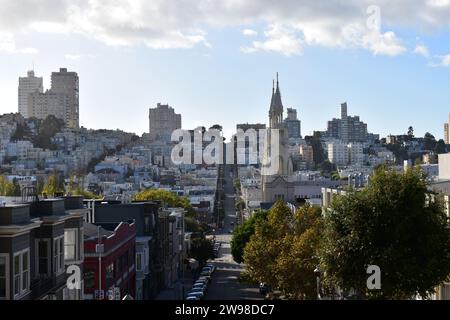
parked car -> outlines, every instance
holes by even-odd
[[[200,300],[200,298],[199,297],[195,295],[196,296],[192,295],[190,296],[188,295],[186,299],[187,300]]]
[[[199,278],[199,280],[206,280],[209,284],[211,281],[211,277],[209,276],[202,276],[202,274]]]
[[[206,267],[209,267],[211,270],[211,274],[215,272],[216,268],[215,265],[211,264],[207,264]]]
[[[187,298],[188,299],[193,298],[197,298],[195,299],[200,300],[204,298],[204,295],[202,291],[192,291],[188,293]]]
[[[209,276],[212,274],[212,269],[209,267],[203,267],[201,272],[206,274],[207,272]]]
[[[194,284],[191,291],[199,289],[201,289],[205,295],[207,291],[207,285],[200,283],[197,284]]]
[[[192,288],[188,295],[189,297],[192,294],[196,294],[200,295],[200,299],[203,299],[205,295],[205,293],[202,288]]]

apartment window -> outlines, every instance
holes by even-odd
[[[43,275],[48,275],[50,272],[50,249],[49,240],[45,239],[40,239],[38,240],[37,241],[37,249],[38,255],[37,260],[38,268],[38,274]]]
[[[54,242],[54,268],[55,272],[59,274],[60,273],[64,271],[64,261],[65,255],[64,240],[64,236],[55,239]]]
[[[8,262],[8,255],[4,254],[0,254],[0,300],[4,300],[8,298],[9,294],[9,282],[8,277],[9,279]]]
[[[94,289],[95,285],[95,273],[93,270],[89,269],[85,269],[84,274],[85,289]]]
[[[151,229],[150,228],[150,217],[148,216],[147,215],[144,219],[144,230],[145,228],[144,232],[147,234],[149,234]]]
[[[143,270],[142,265],[142,254],[140,253],[139,252],[136,256],[136,271],[141,271]]]
[[[77,255],[76,257],[77,251],[76,249],[77,245],[77,230],[75,229],[66,229],[64,235],[64,259],[68,261],[75,260],[76,260]]]
[[[29,250],[27,249],[22,251],[15,254],[14,257],[14,297],[18,297],[24,294],[29,290],[30,278]]]

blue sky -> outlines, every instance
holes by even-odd
[[[52,1],[22,1],[20,5],[13,1],[0,0],[0,58],[0,113],[17,112],[17,79],[35,64],[36,75],[44,77],[44,87],[49,88],[50,74],[62,66],[79,73],[80,81],[80,101],[81,125],[90,128],[117,128],[142,134],[148,130],[148,108],[159,102],[171,104],[183,117],[183,128],[220,123],[228,136],[239,122],[267,122],[273,76],[279,71],[284,106],[298,109],[303,135],[325,129],[327,120],[339,116],[339,103],[347,101],[350,115],[359,115],[371,131],[383,135],[404,133],[411,124],[419,136],[428,131],[441,139],[443,135],[443,125],[450,112],[450,29],[450,0],[408,1],[399,0],[388,6],[386,1],[379,1],[381,30],[366,30],[367,8],[371,3],[363,1],[349,1],[344,8],[339,1],[319,1],[323,7],[317,6],[317,1],[281,1],[274,10],[271,2],[251,0],[245,5],[239,5],[234,1],[217,1],[220,10],[204,0],[199,0],[196,6],[188,6],[188,2],[182,0],[180,8],[172,1],[156,1],[149,7],[143,3],[137,9],[127,1],[109,1],[106,7],[97,1],[62,1],[55,7]],[[42,7],[34,12],[25,6],[33,4]],[[413,3],[414,9],[405,9],[408,3]]]

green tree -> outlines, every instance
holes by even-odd
[[[54,196],[56,193],[63,192],[63,189],[59,178],[57,174],[53,174],[48,177],[46,182],[43,187],[42,193],[45,194],[49,196]]]
[[[169,191],[164,190],[160,189],[147,189],[135,195],[134,200],[137,201],[141,201],[158,200],[162,201],[171,207],[177,207],[184,208],[187,212],[187,216],[193,217],[195,214],[195,212],[189,201],[189,199],[185,197],[181,197]]]
[[[427,132],[424,137],[424,149],[427,150],[431,151],[435,149],[436,147],[437,142],[435,138],[431,133]]]
[[[414,138],[414,130],[412,126],[409,126],[407,133],[407,134],[410,139]]]
[[[435,149],[435,153],[438,154],[442,154],[447,153],[447,149],[444,140],[440,139],[437,143]]]
[[[51,141],[51,139],[56,133],[60,132],[64,125],[64,121],[52,115],[50,115],[40,124],[38,134],[35,138],[33,142],[35,146],[41,148],[54,150],[56,148]]]
[[[247,220],[245,221],[234,230],[233,237],[231,243],[231,251],[233,258],[237,263],[241,263],[244,261],[243,257],[245,245],[247,244],[251,237],[255,232],[255,227],[258,221],[267,219],[267,211],[262,210],[258,210]]]
[[[326,273],[326,282],[333,287],[338,287],[344,290],[354,289],[359,295],[371,298],[399,299],[410,298],[417,294],[425,298],[438,285],[448,278],[450,271],[450,231],[446,215],[439,197],[430,197],[424,173],[418,168],[410,169],[405,173],[383,167],[379,167],[370,179],[370,184],[364,190],[351,192],[344,196],[336,197],[325,215],[325,232],[321,255],[322,266]],[[368,265],[378,265],[381,269],[381,291],[368,291],[366,286],[367,276],[366,271]]]
[[[9,182],[8,179],[3,176],[0,176],[0,196],[14,196],[15,187],[13,182]]]
[[[210,240],[206,239],[203,237],[198,237],[200,238],[195,238],[192,240],[191,247],[191,257],[197,260],[201,265],[205,264],[207,260],[215,258],[214,257],[214,248],[213,244]]]
[[[310,299],[316,296],[316,290],[314,270],[319,262],[318,254],[322,231],[321,210],[307,205],[297,210],[295,215],[283,201],[279,200],[268,213],[267,219],[257,220],[254,233],[244,248],[245,278],[255,282],[264,282],[273,288],[279,288],[289,299]]]

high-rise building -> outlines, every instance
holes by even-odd
[[[367,124],[361,121],[360,120],[359,116],[348,116],[347,109],[347,103],[343,103],[341,106],[341,119],[335,119],[335,118],[328,122],[328,126],[327,133],[328,137],[339,139],[347,143],[350,142],[361,142],[366,140],[368,136],[367,128]]]
[[[332,163],[338,166],[357,165],[362,165],[364,161],[363,145],[358,143],[351,143],[347,144],[342,142],[334,142],[327,145],[328,153],[328,160]]]
[[[297,117],[297,110],[292,108],[288,108],[287,111],[287,117],[285,120],[288,130],[288,135],[289,139],[293,138],[294,139],[300,139],[301,137],[301,122]]]
[[[51,76],[51,91],[54,93],[61,93],[66,95],[68,101],[67,108],[65,111],[66,115],[64,119],[67,127],[72,128],[79,128],[79,80],[78,76],[76,72],[68,72],[66,68],[60,68],[59,72],[53,72]]]
[[[35,92],[42,93],[43,91],[43,77],[36,77],[34,71],[32,70],[27,72],[27,77],[19,77],[18,98],[18,110],[21,115],[25,118],[29,118],[30,116],[28,112],[28,101],[29,95]]]
[[[450,144],[450,113],[449,115],[448,122],[444,124],[444,140],[445,144]]]
[[[182,125],[182,118],[180,114],[176,114],[174,109],[168,105],[165,105],[158,103],[156,108],[149,109],[149,131],[151,139],[159,139],[165,141],[170,141],[173,131],[177,129],[181,129]]]
[[[62,93],[56,93],[51,90],[48,90],[44,93],[38,92],[30,93],[28,101],[28,114],[33,117],[44,120],[50,115],[63,120],[67,123],[67,111],[70,107],[68,98],[66,94]]]

